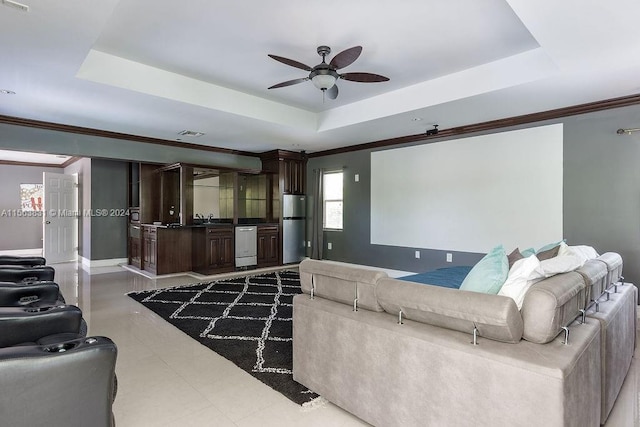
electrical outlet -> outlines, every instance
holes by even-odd
[[[328,242],[327,245],[328,250],[331,250],[332,248],[332,243],[330,242]]]
[[[420,258],[420,252],[421,251],[417,250],[415,252],[415,258],[418,259]]]
[[[311,241],[307,241],[307,247],[310,248],[311,246]]]
[[[446,262],[452,262],[452,253],[447,253],[446,256]]]
[[[359,174],[355,174],[354,178],[355,180],[355,182],[359,182]]]

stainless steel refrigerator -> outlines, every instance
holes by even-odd
[[[283,253],[283,264],[300,262],[305,256],[305,244],[306,236],[305,232],[306,222],[306,196],[302,195],[283,195]]]

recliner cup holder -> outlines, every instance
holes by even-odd
[[[65,352],[72,349],[77,347],[79,345],[78,342],[64,342],[66,343],[61,343],[59,344],[46,347],[44,350],[45,351],[52,353],[58,353]]]
[[[40,296],[34,295],[30,296],[25,296],[20,298],[18,302],[20,303],[18,304],[29,304],[37,301],[41,298],[38,297]]]

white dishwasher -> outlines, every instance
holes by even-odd
[[[235,267],[245,267],[257,265],[257,226],[236,226],[235,231]]]

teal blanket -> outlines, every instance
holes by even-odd
[[[400,280],[410,281],[419,283],[451,288],[458,289],[473,266],[456,266],[452,267],[441,268],[431,271],[397,278]]]

